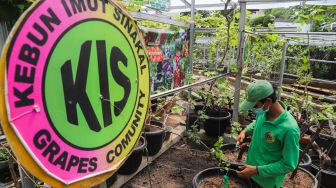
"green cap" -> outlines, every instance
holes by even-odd
[[[246,98],[241,104],[239,107],[239,112],[242,113],[252,109],[256,104],[259,101],[271,95],[274,91],[273,87],[272,87],[271,83],[265,80],[258,80],[254,82],[250,83],[246,89]]]

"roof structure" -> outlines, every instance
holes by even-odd
[[[287,39],[288,40],[290,45],[299,45],[320,46],[336,46],[336,32],[303,32],[283,31],[265,31],[257,32],[245,31],[246,33],[251,34],[257,35],[270,34],[279,34],[283,39]]]
[[[336,42],[336,32],[299,32],[293,31],[293,28],[281,28],[284,30],[267,30],[267,27],[264,31],[260,30],[256,32],[247,31],[245,30],[246,18],[246,10],[257,10],[283,7],[284,8],[288,8],[292,6],[303,5],[336,5],[336,0],[321,0],[317,1],[311,0],[232,0],[232,3],[239,3],[240,9],[239,30],[239,36],[237,52],[237,63],[238,71],[236,74],[236,80],[235,87],[233,120],[238,122],[238,112],[243,62],[243,53],[245,44],[245,34],[261,35],[268,34],[277,34],[281,35],[282,39],[286,39],[290,42],[284,44],[281,64],[279,85],[282,86],[286,56],[287,45],[299,45],[322,46],[335,46]],[[216,10],[224,10],[225,3],[220,0],[170,0],[171,2],[168,10],[163,12],[155,10],[151,12],[149,8],[145,10],[148,15],[146,15],[146,19],[150,19],[150,16],[156,17],[161,16],[167,16],[167,19],[162,17],[159,19],[152,19],[155,21],[178,25],[183,27],[190,28],[190,41],[194,41],[194,33],[199,32],[212,33],[216,30],[212,28],[209,29],[195,28],[194,17],[195,12],[199,10],[211,11]],[[169,16],[178,15],[182,12],[191,12],[191,18],[190,27],[188,27],[188,23],[185,24],[181,23],[176,23],[176,21],[170,21]],[[193,61],[192,54],[189,56],[191,69],[192,71]],[[208,44],[209,40],[198,40],[198,43]],[[193,51],[193,43],[190,43],[190,51]],[[228,8],[232,7],[237,5],[230,4]],[[323,60],[318,60],[315,62],[326,62]],[[327,62],[331,64],[335,62]]]
[[[302,4],[303,3],[298,1],[278,0],[257,0],[259,1],[253,0],[244,0],[249,3],[247,5],[247,10],[252,10],[278,8],[282,7],[285,8]],[[225,3],[220,0],[195,0],[195,6],[196,10],[206,10],[210,11],[217,10],[223,10],[224,8],[224,4]],[[169,9],[169,12],[189,12],[190,8],[191,0],[171,0],[171,5]],[[336,5],[336,0],[324,0],[322,1],[309,1],[305,2],[305,4],[310,5]],[[235,3],[238,3],[238,0],[234,0],[231,2]]]

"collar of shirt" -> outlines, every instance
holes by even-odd
[[[266,121],[263,122],[268,123],[273,125],[277,125],[281,123],[280,122],[284,121],[287,117],[287,108],[285,104],[281,101],[279,101],[280,105],[284,108],[284,110],[275,120],[269,121],[266,120],[266,114],[262,115],[265,116],[262,118]]]

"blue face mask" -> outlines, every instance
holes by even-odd
[[[269,111],[269,108],[265,110],[263,110],[263,108],[265,104],[260,108],[252,108],[251,110],[254,114],[259,115],[265,114],[265,113]]]

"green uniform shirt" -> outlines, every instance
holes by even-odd
[[[286,174],[294,170],[298,164],[299,154],[299,137],[300,133],[298,125],[294,118],[287,110],[283,103],[279,103],[284,107],[285,111],[275,120],[271,121],[266,121],[266,114],[258,116],[254,122],[245,128],[247,135],[252,135],[252,139],[246,160],[246,164],[257,166],[259,174],[252,176],[253,180],[263,187],[268,188],[280,187],[284,179]]]

